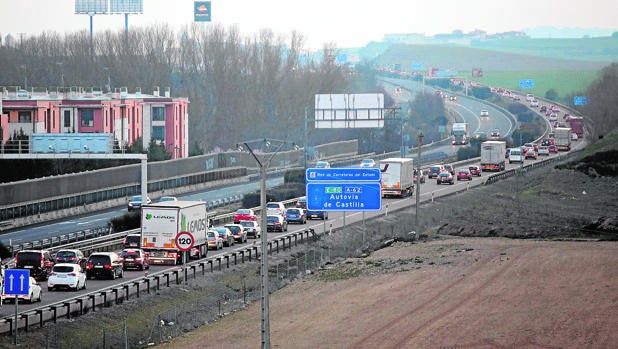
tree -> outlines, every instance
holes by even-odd
[[[557,101],[558,99],[558,94],[556,90],[552,88],[550,88],[550,89],[546,91],[545,96],[546,99]]]

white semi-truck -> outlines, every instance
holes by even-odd
[[[468,143],[470,138],[469,127],[469,123],[453,123],[451,132],[452,136],[452,145],[464,145]]]
[[[569,151],[571,147],[571,141],[572,133],[571,128],[563,127],[554,128],[554,137],[555,145],[559,151]]]
[[[141,215],[141,248],[149,254],[150,264],[169,264],[173,265],[182,263],[182,252],[176,244],[176,237],[179,232],[190,232],[194,239],[193,248],[187,252],[190,258],[201,258],[206,257],[208,249],[207,237],[208,221],[205,201],[166,201],[142,206]]]
[[[381,173],[381,196],[385,197],[389,196],[402,197],[413,194],[414,184],[414,174],[413,159],[409,158],[388,158],[386,159],[380,160],[379,165]]]
[[[481,143],[481,161],[480,163],[482,171],[501,171],[505,170],[506,156],[506,141],[486,141]]]

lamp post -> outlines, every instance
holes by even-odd
[[[400,149],[401,157],[404,158],[406,157],[406,151],[404,148],[404,134],[403,132],[404,128],[407,124],[407,122],[403,120],[403,117],[401,120],[401,131],[400,129],[401,137],[401,144]]]
[[[417,232],[417,234],[420,234],[419,230],[418,219],[418,211],[420,200],[420,183],[421,185],[420,179],[422,175],[421,170],[421,155],[422,141],[424,136],[422,132],[423,131],[419,131],[417,142],[417,148],[418,152],[417,159],[417,168],[416,193],[415,216],[415,229]]]
[[[266,181],[267,169],[275,155],[279,152],[284,145],[289,144],[289,142],[269,139],[257,140],[270,147],[274,141],[279,143],[274,152],[264,161],[256,156],[249,144],[256,141],[250,141],[242,143],[250,153],[255,160],[259,167],[260,175],[260,203],[261,211],[260,224],[263,230],[261,236],[260,247],[261,251],[260,260],[261,290],[261,349],[270,349],[270,331],[269,308],[268,270],[267,246],[268,246],[267,228],[266,211]],[[244,151],[243,147],[237,145],[237,149]]]

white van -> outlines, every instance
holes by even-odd
[[[516,162],[523,163],[524,161],[524,155],[521,148],[511,148],[509,152],[509,164]]]

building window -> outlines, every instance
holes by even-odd
[[[84,109],[86,110],[81,110],[81,126],[84,127],[93,127],[94,125],[94,111],[91,109]]]
[[[165,139],[165,127],[163,126],[153,126],[152,131],[152,138],[157,141],[164,141]]]
[[[19,111],[18,114],[18,122],[21,123],[28,123],[32,122],[32,113],[29,111]]]
[[[70,127],[71,125],[71,112],[67,110],[65,110],[64,113],[64,127]]]
[[[152,107],[152,121],[165,121],[165,108],[163,107]]]

